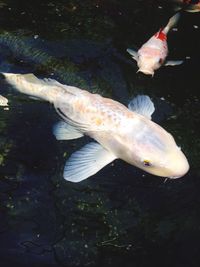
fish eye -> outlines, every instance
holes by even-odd
[[[150,161],[145,159],[144,161],[143,159],[143,163],[145,167],[148,167],[152,166],[151,162]]]

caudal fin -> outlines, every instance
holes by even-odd
[[[2,73],[8,83],[12,85],[18,91],[29,96],[43,100],[53,103],[60,92],[63,92],[63,90],[71,90],[70,86],[63,85],[56,81],[52,79],[39,79],[33,74],[22,74],[6,73]]]
[[[168,23],[163,30],[163,31],[166,35],[169,31],[171,29],[176,25],[180,17],[180,13],[177,13],[169,19]]]
[[[46,84],[43,80],[38,79],[34,74],[24,74],[6,73],[1,73],[4,77],[7,82],[11,85],[18,91],[24,94],[26,94],[32,97],[38,98],[43,100],[47,100],[45,96],[42,91],[43,91],[42,88],[47,85]]]

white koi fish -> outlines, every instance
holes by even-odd
[[[155,175],[172,178],[177,178],[182,176],[188,171],[189,167],[188,161],[180,149],[176,144],[173,137],[165,130],[157,124],[151,121],[151,116],[155,109],[153,104],[149,97],[144,95],[139,95],[131,101],[127,107],[116,101],[101,96],[97,94],[93,94],[75,87],[64,85],[52,79],[46,79],[42,80],[37,78],[32,74],[23,75],[19,74],[3,73],[8,83],[14,86],[19,92],[53,103],[57,112],[62,117],[63,121],[58,122],[54,127],[53,132],[58,140],[66,140],[75,139],[87,134],[97,142],[90,142],[78,151],[74,152],[67,161],[64,170],[64,178],[69,181],[74,182],[79,182],[93,175],[105,166],[116,159],[121,159],[145,171]]]
[[[128,48],[127,51],[132,57],[133,59],[137,61],[137,64],[139,68],[138,72],[142,72],[145,74],[154,76],[154,71],[161,67],[162,65],[169,66],[179,65],[183,63],[183,61],[182,60],[176,61],[166,61],[166,58],[168,54],[167,35],[170,29],[174,27],[178,20],[180,16],[179,12],[172,17],[170,19],[167,25],[162,29],[161,29],[157,32],[144,44],[142,46],[137,52],[133,50]]]
[[[176,7],[175,10],[177,10],[177,11],[181,9],[183,9],[183,10],[188,12],[195,13],[200,12],[200,1],[198,0],[171,0],[174,2],[180,5],[178,6],[180,7]]]

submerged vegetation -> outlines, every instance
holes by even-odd
[[[114,162],[95,176],[79,184],[72,184],[63,180],[61,171],[67,157],[83,145],[85,139],[57,143],[51,132],[52,126],[58,119],[53,109],[47,104],[14,94],[9,94],[9,87],[1,81],[0,94],[5,95],[11,102],[9,112],[0,108],[0,240],[2,245],[0,252],[1,263],[3,267],[14,265],[24,266],[81,266],[125,266],[185,266],[198,267],[199,241],[199,219],[200,213],[199,180],[200,136],[197,127],[200,118],[199,109],[198,70],[194,67],[197,62],[196,55],[199,50],[199,30],[192,27],[198,22],[196,15],[183,14],[177,32],[171,32],[170,47],[171,55],[180,58],[190,55],[191,59],[178,69],[161,69],[152,80],[136,73],[136,67],[125,52],[127,47],[139,45],[167,21],[174,11],[169,1],[128,1],[110,0],[106,1],[92,0],[32,1],[6,0],[0,2],[0,71],[25,73],[32,72],[42,77],[52,77],[63,83],[73,85],[114,98],[125,104],[136,94],[148,94],[155,100],[158,116],[163,118],[158,122],[172,133],[178,143],[186,153],[191,165],[191,171],[182,179],[174,181],[168,180],[164,183],[163,179],[146,174],[119,161]],[[171,108],[170,115],[165,107],[161,109],[163,100]],[[190,34],[191,38],[184,38]]]

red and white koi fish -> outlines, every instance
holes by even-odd
[[[7,81],[22,93],[51,102],[63,120],[57,123],[54,127],[53,132],[58,140],[66,140],[75,139],[87,134],[97,142],[91,142],[79,150],[73,153],[66,163],[64,169],[64,178],[69,181],[74,182],[79,182],[93,175],[108,164],[118,158],[123,160],[145,171],[155,175],[172,178],[172,179],[181,177],[188,171],[189,167],[188,161],[182,151],[176,144],[172,135],[151,120],[151,116],[155,109],[153,104],[149,97],[144,95],[140,95],[135,98],[129,103],[128,108],[120,103],[111,99],[102,97],[97,94],[93,94],[75,87],[64,85],[52,79],[46,79],[42,80],[37,78],[32,74],[23,75],[19,74],[3,73]]]
[[[176,7],[175,10],[179,10],[181,9],[185,11],[193,13],[200,12],[200,0],[171,0],[174,2],[180,5],[178,6],[180,7]]]
[[[182,60],[176,61],[166,61],[166,58],[168,54],[167,35],[170,29],[174,27],[179,19],[180,15],[179,12],[172,17],[170,19],[167,25],[162,29],[161,29],[157,32],[144,44],[142,46],[137,52],[133,50],[128,48],[127,51],[132,57],[133,59],[137,61],[137,64],[139,68],[138,72],[142,72],[145,74],[154,76],[154,71],[161,67],[162,65],[169,66],[179,65],[183,63],[183,61]]]

